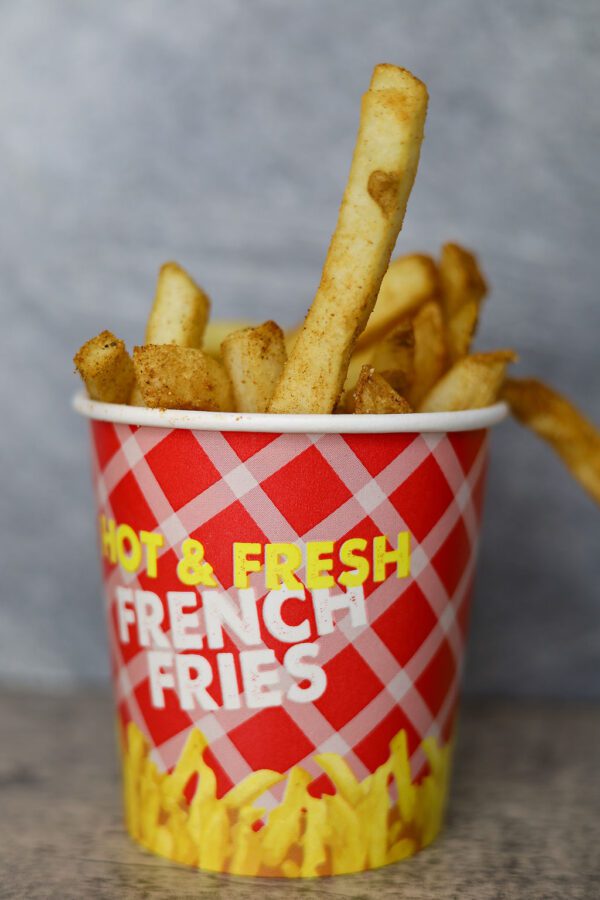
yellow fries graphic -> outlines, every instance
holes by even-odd
[[[314,759],[334,784],[336,793],[313,797],[307,790],[314,777],[300,766],[294,766],[286,776],[267,768],[253,772],[218,799],[216,774],[202,756],[208,742],[197,729],[191,731],[178,761],[171,772],[160,772],[150,757],[150,745],[132,721],[122,733],[125,812],[128,831],[145,848],[175,861],[204,869],[241,875],[304,877],[355,872],[384,865],[409,857],[432,841],[441,828],[450,772],[452,741],[441,747],[431,736],[421,743],[431,771],[417,783],[411,779],[406,733],[402,730],[391,740],[389,759],[361,782],[341,756],[331,753],[317,754]],[[267,790],[286,780],[282,802],[267,814],[264,807],[254,805]],[[198,778],[191,801],[186,800],[185,790],[192,778]]]

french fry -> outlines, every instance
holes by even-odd
[[[210,310],[210,301],[208,297],[183,268],[175,262],[166,262],[159,271],[155,298],[147,324],[145,338],[145,344],[173,344],[183,347],[201,348],[203,337]]]
[[[269,321],[259,326],[236,331],[226,337],[221,346],[223,363],[231,381],[236,410],[242,412],[266,412],[276,384],[282,373],[286,358],[286,352],[283,332],[275,322]]]
[[[134,363],[136,378],[146,406],[156,408],[225,411],[233,410],[233,399],[230,381],[222,366],[215,360],[200,350],[165,344],[161,345],[146,345],[134,348]]]
[[[480,408],[493,404],[497,399],[504,380],[506,366],[517,359],[513,350],[498,350],[464,357],[458,361],[454,365],[429,392],[419,407],[419,412],[453,411]]]
[[[479,313],[479,305],[475,300],[470,300],[458,309],[446,323],[447,342],[450,361],[453,362],[467,355],[477,328]]]
[[[389,332],[374,349],[371,359],[372,366],[379,372],[398,372],[403,373],[405,383],[402,389],[406,388],[412,381],[414,373],[415,340],[413,324],[410,320],[404,320]]]
[[[256,323],[245,320],[211,319],[207,322],[204,334],[202,344],[203,351],[217,359],[221,360],[221,343],[231,334],[242,329],[254,327]]]
[[[440,305],[437,301],[429,301],[421,307],[412,320],[414,339],[413,364],[412,380],[406,392],[407,399],[413,407],[417,407],[423,398],[440,378],[446,369],[447,365],[447,351],[443,317]]]
[[[427,91],[424,84],[403,69],[394,74],[397,84],[393,89],[369,90],[363,97],[360,126],[349,178],[317,293],[276,388],[269,410],[275,413],[331,413],[341,393],[354,344],[371,314],[401,226],[417,167],[427,106]]]
[[[386,332],[398,322],[415,313],[417,309],[429,300],[439,299],[440,289],[439,277],[436,265],[432,258],[423,254],[412,254],[399,257],[392,261],[383,278],[377,299],[364,331],[358,339],[356,347],[357,351],[369,347],[375,346],[380,339],[385,339]]]
[[[361,371],[354,394],[354,412],[358,414],[403,414],[412,412],[412,407],[400,394],[395,391],[382,375],[376,372],[373,367],[366,365]]]
[[[123,341],[117,338],[109,331],[105,330],[84,344],[76,354],[73,361],[86,387],[89,397],[93,400],[111,403],[127,403],[133,387],[135,379],[133,364]]]
[[[134,383],[132,390],[128,400],[128,405],[133,406],[138,406],[143,407],[145,405],[142,393],[136,381]]]
[[[439,270],[442,291],[441,297],[446,319],[450,320],[455,313],[465,304],[472,301],[479,305],[487,293],[487,285],[474,254],[457,244],[447,242],[442,249]]]
[[[551,445],[564,462],[571,473],[596,502],[600,504],[600,431],[587,419],[564,397],[540,381],[533,379],[507,379],[502,395],[510,406],[513,414],[518,420]]]

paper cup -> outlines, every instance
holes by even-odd
[[[407,858],[431,842],[441,827],[447,795],[460,678],[475,565],[487,456],[487,429],[506,415],[505,405],[459,413],[376,416],[272,416],[165,411],[95,403],[79,395],[75,408],[91,419],[93,468],[111,654],[123,764],[126,823],[131,836],[148,850],[178,862],[213,871],[256,876],[310,877],[361,871]]]

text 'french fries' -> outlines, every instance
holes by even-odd
[[[441,828],[448,789],[453,742],[441,746],[430,736],[421,745],[430,770],[416,782],[412,780],[406,733],[401,730],[390,742],[390,758],[360,782],[344,759],[336,753],[319,753],[313,760],[330,780],[335,792],[315,796],[308,790],[315,776],[297,764],[285,776],[268,768],[252,772],[220,798],[217,794],[217,777],[203,755],[208,743],[197,729],[192,730],[172,772],[161,772],[149,756],[149,744],[132,721],[122,733],[125,808],[127,829],[145,848],[183,864],[246,876],[306,877],[356,872],[404,859],[430,843]],[[265,807],[255,805],[266,792],[285,781],[282,800],[268,812]],[[192,797],[186,790],[195,778],[196,784]]]

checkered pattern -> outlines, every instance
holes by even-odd
[[[132,718],[152,742],[154,760],[163,768],[173,767],[191,726],[197,726],[210,742],[209,756],[223,791],[257,768],[273,768],[283,772],[298,762],[318,776],[313,755],[328,751],[342,754],[360,779],[386,760],[390,738],[403,728],[407,731],[414,777],[426,766],[419,744],[428,735],[447,741],[453,727],[476,554],[487,453],[487,433],[359,435],[265,435],[174,430],[93,422],[94,476],[99,511],[138,530],[159,530],[164,536],[157,579],[149,580],[142,572],[131,575],[104,562],[111,652],[119,711],[125,723]],[[232,571],[232,541],[295,542],[301,547],[310,540],[342,541],[350,537],[394,536],[406,528],[411,534],[411,578],[363,584],[368,625],[354,628],[347,612],[337,613],[334,632],[320,637],[318,662],[327,672],[328,688],[317,702],[256,709],[182,712],[173,693],[166,691],[167,707],[159,711],[150,705],[146,651],[133,642],[119,643],[114,604],[116,584],[153,590],[164,598],[167,590],[181,590],[175,571],[182,540],[190,535],[202,541],[221,590],[236,600]],[[291,625],[302,620],[311,604],[288,600],[285,614]],[[264,641],[281,660],[287,647],[263,632]],[[237,653],[235,636],[226,635],[224,649]],[[262,574],[252,583],[259,596],[265,592]],[[293,682],[282,669],[282,691]],[[314,790],[325,785],[322,775]],[[218,685],[212,695],[219,702]]]

